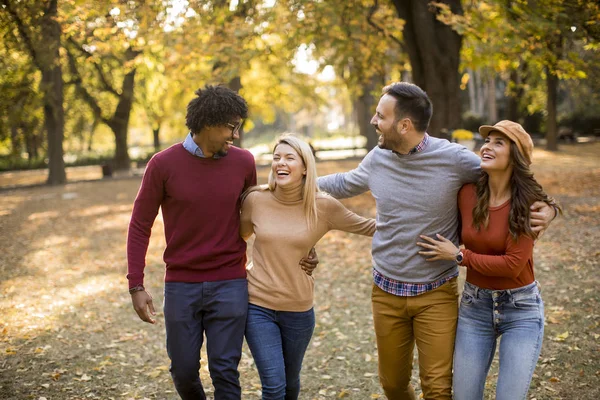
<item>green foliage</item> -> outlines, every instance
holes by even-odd
[[[58,21],[62,30],[61,60],[65,84],[65,149],[70,153],[82,154],[97,151],[100,158],[113,147],[114,138],[101,122],[110,122],[121,99],[125,75],[136,70],[130,145],[151,143],[151,131],[158,129],[164,141],[181,140],[185,134],[184,118],[186,105],[196,89],[208,83],[224,83],[237,90],[247,99],[250,106],[250,118],[245,127],[249,144],[283,131],[294,122],[313,122],[334,98],[345,115],[356,115],[355,102],[364,94],[376,97],[387,79],[399,80],[402,73],[410,70],[403,46],[403,22],[390,3],[366,0],[330,1],[284,0],[271,3],[254,0],[227,1],[175,0],[140,2],[117,0],[60,0]],[[600,106],[600,11],[597,2],[578,0],[565,1],[553,0],[525,1],[484,0],[464,3],[464,15],[454,15],[445,3],[432,3],[440,10],[439,19],[453,26],[463,37],[462,67],[498,75],[507,82],[506,96],[517,96],[523,109],[543,116],[546,101],[545,78],[548,72],[561,78],[561,98],[566,104],[570,93],[575,100],[559,109],[563,117],[589,114]],[[0,9],[0,71],[0,154],[7,156],[16,164],[36,164],[46,156],[40,74],[9,15]],[[43,28],[36,21],[42,1],[22,0],[18,4],[27,30],[38,37]],[[302,73],[297,62],[298,50],[302,46],[318,64],[318,72],[335,70],[335,79],[324,82],[320,76]],[[482,121],[467,119],[464,127],[474,132]],[[29,150],[31,161],[22,161],[20,156]],[[328,134],[316,126],[311,135]],[[514,81],[509,78],[514,71],[519,71],[519,79]],[[471,77],[463,74],[463,89]],[[341,130],[348,132],[353,128],[345,126]]]
[[[600,4],[584,0],[541,0],[533,2],[525,0],[517,0],[508,2],[504,0],[485,0],[474,2],[465,2],[464,16],[453,14],[445,4],[433,3],[441,10],[440,19],[451,26],[465,37],[461,57],[464,68],[492,70],[507,81],[507,96],[515,96],[520,93],[520,101],[530,114],[546,109],[546,73],[555,74],[561,81],[585,81],[585,85],[597,86],[596,82],[590,78],[590,70],[599,62],[597,49],[600,38]],[[518,82],[508,80],[512,71],[519,71],[522,79]]]
[[[40,82],[40,73],[33,63],[30,56],[23,50],[21,41],[9,20],[6,14],[0,14],[0,31],[6,39],[0,43],[0,69],[2,73],[0,77],[0,154],[9,154],[9,159],[16,159],[20,157],[22,152],[27,152],[33,160],[42,149],[43,137],[42,133],[43,119],[43,107],[42,96],[38,89]]]
[[[322,68],[327,65],[333,66],[336,74],[346,86],[351,96],[358,97],[363,94],[364,86],[370,83],[375,77],[382,79],[405,67],[402,45],[402,31],[404,22],[398,19],[393,8],[386,4],[380,4],[362,0],[352,0],[341,2],[296,0],[289,2],[296,20],[292,23],[303,43],[314,45],[314,56]]]

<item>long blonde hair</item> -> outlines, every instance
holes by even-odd
[[[303,188],[302,192],[303,208],[305,213],[307,225],[309,229],[313,228],[316,224],[318,219],[316,200],[316,195],[319,191],[317,183],[317,177],[316,162],[311,148],[305,141],[291,134],[287,133],[279,137],[273,148],[273,153],[279,144],[287,144],[295,150],[301,158],[306,169],[306,174],[303,179]],[[276,187],[276,178],[271,168],[268,178],[268,189],[273,192]]]

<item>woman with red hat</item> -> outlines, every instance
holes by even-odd
[[[465,185],[459,193],[458,199],[462,225],[461,230],[462,250],[439,234],[436,239],[420,236],[427,242],[416,243],[425,249],[420,254],[430,256],[428,260],[453,259],[468,270],[461,300],[455,345],[453,387],[455,400],[483,400],[486,379],[500,336],[499,353],[499,371],[495,399],[512,400],[525,399],[541,348],[544,328],[544,308],[538,284],[534,277],[533,250],[536,234],[530,229],[530,207],[536,200],[555,205],[554,200],[547,195],[530,170],[533,148],[531,136],[517,123],[505,119],[492,126],[483,126],[478,130],[486,140],[480,151],[482,176],[476,184]]]

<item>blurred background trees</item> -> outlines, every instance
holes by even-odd
[[[424,1],[357,0],[337,1],[278,0],[166,0],[141,2],[122,0],[0,0],[0,69],[0,169],[48,167],[48,184],[65,183],[65,165],[100,163],[122,170],[186,136],[185,107],[196,89],[206,84],[224,84],[241,93],[250,104],[250,115],[238,145],[249,147],[268,142],[279,133],[290,130],[312,138],[336,136],[362,137],[367,150],[376,145],[377,137],[369,123],[384,84],[400,80],[411,81],[426,89],[435,106],[429,134],[440,136],[461,128],[476,132],[477,126],[507,118],[521,122],[532,135],[544,139],[548,149],[555,150],[559,141],[600,133],[600,5],[586,0],[470,0]]]

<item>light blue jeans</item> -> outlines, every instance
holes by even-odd
[[[262,400],[297,400],[300,392],[300,373],[305,352],[311,339],[315,325],[315,319],[314,308],[304,312],[291,312],[277,311],[258,306],[253,304],[249,304],[245,335],[259,373],[262,386]]]
[[[537,282],[519,288],[507,290],[493,290],[483,289],[466,282],[461,300],[455,345],[453,387],[455,400],[483,400],[486,377],[493,359],[498,339],[501,337],[499,349],[499,371],[496,392],[496,400],[520,400],[526,398],[533,373],[541,350],[544,328],[544,308]]]

